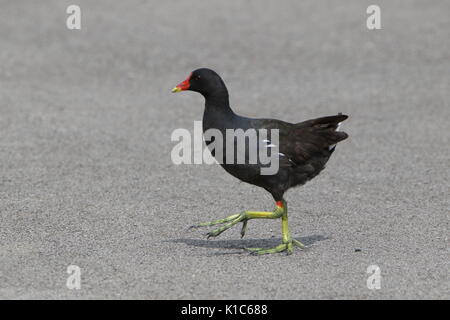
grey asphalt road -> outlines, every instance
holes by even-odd
[[[80,299],[84,298],[163,299],[416,299],[449,299],[449,214],[450,34],[450,1],[376,1],[381,8],[382,29],[371,31],[366,28],[366,7],[375,1],[283,1],[76,1],[82,11],[82,30],[66,29],[66,9],[73,1],[2,1],[0,8],[0,299]],[[221,74],[228,86],[234,111],[250,117],[272,117],[294,122],[342,112],[350,115],[343,128],[351,137],[339,145],[325,171],[305,186],[288,192],[291,233],[310,247],[306,251],[257,257],[246,254],[241,247],[274,246],[281,240],[280,221],[250,221],[247,237],[241,241],[237,227],[212,240],[206,240],[203,230],[187,230],[191,224],[217,219],[248,209],[271,210],[274,204],[268,192],[238,181],[216,165],[174,165],[171,160],[171,133],[178,128],[193,129],[193,120],[202,120],[203,98],[195,93],[170,94],[170,89],[198,67],[210,67]],[[66,287],[68,265],[81,267],[81,290],[71,290]],[[382,288],[373,291],[367,288],[368,266],[379,266]]]

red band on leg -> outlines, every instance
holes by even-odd
[[[277,207],[283,208],[284,206],[282,201],[277,201],[276,204]]]

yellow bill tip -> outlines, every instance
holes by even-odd
[[[178,87],[174,87],[171,91],[173,93],[182,91],[180,87],[176,86]]]

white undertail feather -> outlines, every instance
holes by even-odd
[[[340,127],[342,122],[339,122],[337,126],[336,131],[339,131]],[[332,144],[334,145],[329,146],[329,150],[333,150],[331,149],[335,148],[336,144]]]

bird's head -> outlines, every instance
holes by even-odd
[[[196,70],[192,72],[187,79],[182,82],[172,89],[172,92],[178,92],[188,90],[197,92],[201,94],[206,97],[216,92],[227,91],[224,83],[220,76],[214,71],[210,69],[206,68],[202,68]]]

